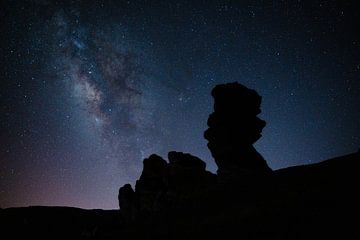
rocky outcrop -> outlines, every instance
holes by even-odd
[[[217,204],[224,200],[217,200],[219,194],[237,201],[245,202],[265,196],[267,192],[265,189],[271,189],[269,176],[272,171],[260,155],[252,145],[261,137],[261,132],[266,122],[257,117],[260,112],[261,97],[254,91],[238,83],[230,83],[216,86],[211,92],[214,99],[214,112],[210,114],[208,121],[209,128],[203,133],[208,142],[208,146],[218,166],[217,176],[207,171],[205,162],[198,158],[187,153],[175,152],[169,152],[168,157],[169,163],[155,153],[143,161],[143,171],[135,186],[135,191],[128,184],[119,189],[119,205],[126,219],[135,219],[138,215],[142,218],[163,212],[170,212],[175,209],[186,209],[190,206],[196,205],[200,207],[210,204],[222,208]],[[207,199],[205,203],[201,203],[202,196],[210,194],[204,192],[210,189],[213,193],[212,199]]]
[[[287,169],[283,171],[272,171],[253,145],[260,137],[266,123],[257,116],[260,112],[261,97],[255,91],[237,83],[217,85],[211,92],[214,99],[214,111],[208,118],[208,129],[203,133],[208,142],[208,146],[218,167],[217,175],[207,171],[205,162],[190,154],[178,152],[169,152],[167,161],[157,155],[152,155],[144,161],[143,171],[133,190],[128,183],[119,190],[120,213],[126,230],[123,239],[230,239],[234,237],[244,239],[302,239],[337,238],[341,238],[345,231],[350,234],[345,239],[354,239],[353,236],[359,236],[353,221],[343,222],[345,218],[353,219],[356,215],[350,213],[358,209],[359,195],[355,184],[360,181],[357,173],[359,166],[359,153],[335,160],[309,166]],[[343,220],[334,224],[336,219]],[[282,226],[283,230],[279,230],[278,226]],[[330,229],[329,234],[323,234]],[[347,226],[351,226],[350,232]]]
[[[128,183],[119,189],[119,204],[125,218],[130,219],[134,219],[137,215],[141,216],[155,214],[165,211],[170,211],[180,206],[183,207],[190,202],[194,193],[200,190],[213,185],[216,181],[216,176],[206,170],[206,165],[204,161],[196,157],[186,153],[172,151],[168,153],[168,162],[159,156],[154,154],[143,160],[143,171],[140,177],[136,182],[135,192]]]
[[[231,175],[254,174],[261,174],[270,173],[271,171],[263,157],[257,152],[253,145],[261,136],[261,132],[267,123],[256,116],[261,112],[260,108],[261,98],[255,90],[249,89],[242,85],[236,82],[232,83],[218,85],[213,89],[211,94],[214,98],[214,112],[210,114],[207,122],[209,127],[205,132],[204,136],[208,141],[208,147],[212,154],[218,167],[218,175],[223,178],[230,177]]]
[[[168,168],[168,180],[169,190],[176,192],[182,192],[184,193],[190,191],[190,192],[195,191],[199,188],[212,184],[216,181],[216,176],[206,170],[206,163],[199,158],[186,153],[178,152],[173,151],[168,154],[169,163]]]
[[[133,189],[132,188],[130,184],[125,184],[124,186],[119,189],[118,199],[119,205],[119,206],[122,210],[122,215],[127,219],[135,220],[134,219],[138,210],[138,200]]]
[[[135,188],[135,197],[138,204],[138,210],[145,212],[152,212],[157,210],[160,204],[159,202],[163,193],[167,187],[166,179],[167,175],[167,162],[158,155],[153,154],[148,158],[143,161],[143,171],[141,175],[139,180],[137,180]]]

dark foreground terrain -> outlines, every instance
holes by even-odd
[[[288,168],[274,171],[273,182],[267,186],[271,189],[264,189],[255,197],[250,195],[253,190],[244,191],[238,183],[225,186],[217,182],[214,187],[192,195],[198,200],[187,206],[179,205],[171,209],[165,217],[160,211],[152,216],[143,216],[142,219],[128,220],[117,210],[87,210],[65,207],[43,207],[9,208],[0,211],[1,239],[62,239],[134,239],[138,238],[149,239],[360,239],[359,213],[360,153],[355,153],[315,164]]]

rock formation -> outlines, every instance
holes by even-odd
[[[218,175],[221,177],[232,174],[262,174],[272,172],[261,155],[256,150],[253,145],[261,136],[261,132],[267,123],[256,116],[261,112],[260,108],[261,98],[256,91],[249,89],[238,83],[229,83],[218,85],[211,91],[214,98],[214,112],[209,115],[208,122],[209,128],[205,131],[204,136],[208,141],[208,146],[213,156],[218,167]]]
[[[129,219],[134,220],[134,216],[135,217],[138,210],[138,200],[133,189],[132,188],[130,184],[125,184],[124,186],[119,189],[118,199],[119,205],[119,206],[122,210],[122,215],[127,219]]]
[[[200,189],[214,184],[217,176],[205,170],[206,166],[205,162],[194,156],[185,153],[172,151],[168,153],[169,163],[155,153],[143,161],[143,170],[139,180],[136,181],[135,192],[128,183],[120,188],[118,197],[120,207],[123,212],[124,217],[128,219],[134,219],[138,216],[144,217],[145,216],[159,213],[164,211],[168,211],[179,206],[184,206],[191,200],[191,196]]]
[[[261,156],[252,145],[260,138],[265,122],[257,117],[260,112],[261,97],[253,90],[249,89],[238,83],[230,83],[216,86],[211,93],[214,98],[214,112],[209,116],[208,123],[209,128],[203,133],[208,142],[208,146],[218,166],[217,176],[207,171],[205,162],[198,158],[189,154],[178,152],[169,152],[168,157],[169,163],[155,153],[143,161],[143,171],[133,190],[129,184],[124,185],[119,191],[119,204],[124,216],[128,219],[135,219],[138,215],[142,218],[163,212],[170,212],[176,208],[184,209],[190,205],[198,204],[201,194],[212,188],[221,189],[222,193],[226,197],[233,194],[233,182],[248,196],[241,196],[242,201],[260,197],[259,192],[264,193],[263,189],[268,188],[268,181],[263,179],[272,171]],[[217,183],[227,183],[229,188],[222,186],[218,187]],[[215,197],[212,201],[216,206]]]

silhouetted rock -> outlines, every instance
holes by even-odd
[[[217,176],[207,171],[205,162],[198,158],[186,153],[172,151],[168,153],[169,164],[159,156],[153,154],[143,162],[144,167],[140,179],[136,181],[135,192],[132,191],[131,186],[126,185],[119,190],[119,203],[125,217],[133,220],[137,214],[142,217],[156,214],[173,209],[183,209],[190,205],[199,204],[199,200],[194,198],[213,188],[219,188],[228,189],[221,186],[217,187],[218,177],[221,182],[237,182],[235,187],[240,188],[244,194],[240,200],[247,201],[256,197],[262,197],[265,188],[270,190],[269,179],[264,179],[271,171],[262,157],[255,149],[252,144],[261,137],[261,132],[266,123],[257,117],[260,112],[261,97],[256,92],[237,83],[217,85],[212,92],[214,99],[214,113],[210,114],[208,121],[209,128],[205,132],[205,137],[208,141],[209,148],[219,168]],[[224,196],[233,194],[234,190],[230,188],[224,192]]]
[[[176,191],[187,191],[191,192],[202,185],[210,184],[216,181],[215,176],[209,172],[205,170],[206,166],[205,162],[197,157],[185,153],[172,151],[168,153],[169,165],[169,189],[172,190],[176,189]]]
[[[140,180],[147,179],[155,179],[160,180],[165,177],[166,170],[167,166],[167,162],[159,156],[155,154],[153,154],[148,158],[144,159],[143,164],[143,171],[140,177]]]
[[[119,189],[118,199],[119,203],[119,207],[121,207],[123,216],[127,219],[131,219],[132,220],[135,218],[139,203],[134,191],[132,188],[130,184],[125,184],[124,186]]]
[[[238,83],[230,83],[218,85],[211,91],[214,98],[214,112],[209,116],[208,123],[209,128],[204,132],[204,136],[208,141],[208,146],[218,166],[218,174],[221,179],[229,178],[233,179],[232,175],[236,177],[239,175],[256,174],[256,175],[270,173],[271,170],[263,158],[252,145],[261,137],[261,132],[267,123],[256,116],[260,113],[261,98],[255,91],[244,86]]]
[[[190,154],[180,152],[172,151],[168,153],[168,155],[169,163],[173,166],[175,167],[180,166],[178,167],[186,168],[190,170],[195,170],[201,171],[199,172],[205,171],[206,166],[205,162],[200,159],[197,157],[193,156]]]
[[[158,155],[153,154],[148,158],[143,160],[143,164],[144,168],[139,180],[136,181],[135,191],[138,203],[139,211],[146,212],[152,212],[158,210],[158,200],[160,196],[166,188],[166,184],[165,180],[167,173],[167,162]]]
[[[203,188],[213,185],[216,181],[216,176],[206,170],[206,164],[201,159],[186,153],[177,152],[173,151],[168,153],[169,163],[159,156],[154,154],[147,158],[143,162],[144,168],[139,180],[136,180],[135,193],[129,184],[124,185],[119,192],[119,203],[120,207],[124,213],[123,216],[127,219],[134,219],[138,214],[142,217],[167,211],[171,211],[171,209],[180,208],[184,207],[188,202],[193,194]]]
[[[216,183],[216,175],[206,171],[206,164],[199,158],[186,153],[178,152],[168,152],[169,166],[169,174],[167,182],[168,182],[168,188],[166,194],[165,201],[169,209],[183,209],[193,204],[196,200],[193,196],[206,189],[212,186]]]
[[[258,175],[260,182],[256,183],[257,179],[252,172],[249,176],[244,171],[239,177],[245,181],[229,181],[225,184],[217,182],[216,176],[212,174],[208,175],[201,160],[188,154],[171,152],[169,156],[168,170],[164,188],[156,200],[160,207],[145,218],[140,214],[131,227],[135,229],[128,239],[229,239],[235,236],[242,239],[310,239],[337,238],[356,239],[360,234],[357,226],[353,220],[359,213],[359,191],[357,187],[360,177],[357,172],[360,167],[360,153],[356,153],[315,164],[295,167],[273,171],[271,175],[271,188],[261,187],[268,186],[261,174]]]

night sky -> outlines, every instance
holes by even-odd
[[[117,208],[117,194],[119,187],[128,182],[133,184],[142,171],[142,159],[154,152],[167,158],[167,152],[173,150],[189,152],[206,161],[208,170],[215,172],[216,166],[207,148],[203,134],[213,102],[209,91],[217,84],[237,81],[258,91],[263,98],[261,118],[267,121],[262,137],[255,145],[273,169],[315,162],[357,151],[360,146],[360,67],[359,8],[347,1],[241,1],[238,5],[231,1],[162,1],[95,1],[66,1],[39,0],[35,1],[8,1],[0,6],[0,44],[0,207],[39,205],[56,205],[89,208]]]

